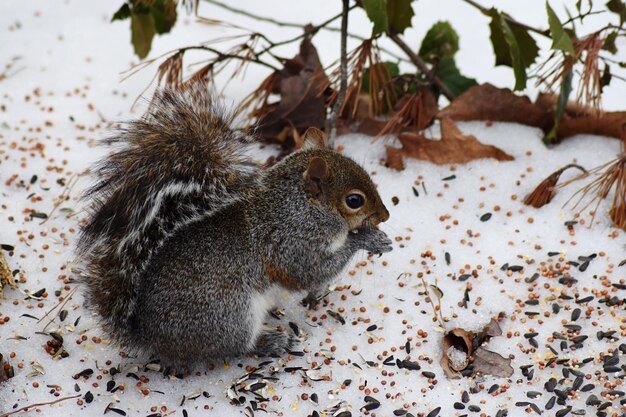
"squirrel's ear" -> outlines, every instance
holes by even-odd
[[[309,165],[304,174],[305,186],[305,190],[317,198],[321,196],[323,189],[323,184],[327,182],[330,178],[330,171],[328,165],[325,160],[320,157],[315,157],[310,160]]]
[[[327,148],[327,138],[326,134],[319,129],[314,127],[310,127],[304,134],[303,141],[302,150],[306,150],[320,148]]]

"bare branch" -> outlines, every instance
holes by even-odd
[[[336,15],[317,25],[312,26],[298,23],[282,21],[267,17],[254,14],[245,10],[236,8],[216,0],[205,0],[206,2],[230,11],[256,20],[270,23],[280,27],[288,27],[302,29],[304,32],[293,38],[277,42],[273,42],[266,38],[265,39],[268,43],[267,47],[259,51],[258,55],[265,53],[276,47],[292,43],[300,40],[306,36],[317,33],[320,29],[335,32],[341,32],[341,28],[329,26],[329,24],[342,17],[343,12]],[[407,62],[411,61],[389,50],[379,47],[379,49],[387,54],[391,57],[400,61]],[[348,32],[346,36],[363,42],[367,38]],[[356,3],[348,8],[350,11],[360,6]]]
[[[227,59],[234,59],[249,62],[255,63],[266,67],[278,72],[279,68],[273,65],[258,58],[259,54],[255,54],[256,56],[240,55],[225,53],[214,48],[206,46],[191,46],[179,49],[178,51],[197,50],[202,50],[206,51],[211,52],[217,55],[216,62],[223,61]]]
[[[340,89],[329,120],[329,138],[331,145],[336,137],[336,130],[337,121],[345,100],[347,84],[347,74],[348,70],[347,65],[347,33],[349,8],[349,0],[343,0],[343,7],[341,28],[342,28],[341,36],[340,75]]]
[[[520,27],[543,36],[550,38],[550,34],[549,30],[543,30],[532,27],[518,21],[507,15],[503,13],[502,16],[506,21]],[[482,12],[486,14],[489,10],[489,9],[477,3],[473,0],[462,0],[466,3],[469,4]]]
[[[424,61],[404,42],[397,33],[390,33],[389,36],[407,55],[410,59],[416,66],[419,70],[422,73],[426,76],[429,76],[430,71],[428,67]],[[432,82],[448,100],[452,101],[455,97],[454,96],[447,87],[437,76],[433,74],[432,77]]]

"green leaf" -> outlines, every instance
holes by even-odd
[[[418,54],[425,60],[428,62],[433,62],[433,58],[438,57],[453,57],[459,48],[459,37],[448,21],[441,21],[434,24],[427,32],[423,40]]]
[[[463,76],[458,69],[454,60],[451,56],[443,56],[440,60],[437,66],[436,73],[438,77],[448,88],[453,95],[457,97],[468,89],[473,86],[478,85],[477,80]]]
[[[133,13],[131,16],[131,41],[133,45],[135,53],[138,57],[142,59],[146,57],[150,51],[151,47],[151,43],[156,31],[155,26],[155,22],[152,14],[146,13],[141,13],[137,14]]]
[[[620,18],[620,27],[626,20],[626,3],[622,0],[611,0],[606,3],[606,7],[612,12],[617,14]]]
[[[495,66],[504,65],[512,67],[513,64],[510,52],[510,48],[504,36],[501,22],[503,22],[498,11],[492,8],[487,13],[492,19],[489,25],[491,34],[490,38],[492,43],[496,59]]]
[[[411,4],[413,0],[387,0],[387,31],[392,31],[401,34],[403,33],[405,29],[411,26],[411,20],[414,15],[414,12]]]
[[[492,44],[496,58],[496,65],[504,65],[512,67],[514,71],[516,81],[514,89],[521,90],[525,88],[527,79],[526,70],[535,60],[538,55],[539,50],[534,39],[530,35],[526,29],[521,26],[506,20],[504,16],[493,8],[484,13],[492,18],[490,26]]]
[[[123,20],[127,19],[131,16],[131,12],[130,7],[128,3],[125,3],[116,11],[111,20],[112,22],[118,20]]]
[[[150,12],[152,13],[155,23],[156,34],[163,34],[169,32],[175,23],[177,18],[176,3],[174,0],[157,0],[150,8]]]
[[[535,41],[529,33],[528,30],[518,25],[509,22],[508,24],[513,34],[520,49],[524,68],[529,68],[535,61],[539,54],[539,49]]]
[[[548,134],[544,137],[543,141],[548,144],[557,142],[557,132],[560,121],[565,111],[569,97],[572,91],[572,85],[573,73],[571,70],[562,78],[559,96],[557,101],[554,119],[554,125]]]
[[[501,16],[501,25],[504,38],[509,47],[511,57],[515,76],[515,83],[514,90],[523,90],[526,86],[527,78],[526,69],[524,65],[524,59],[519,45],[512,30],[505,20]]]
[[[612,54],[616,54],[618,50],[616,46],[616,40],[618,35],[617,32],[610,32],[604,40],[603,44],[602,49],[608,51]]]
[[[362,3],[367,15],[369,19],[373,24],[372,33],[372,38],[379,34],[386,31],[388,26],[387,9],[386,0],[363,0]]]
[[[546,2],[546,6],[550,31],[553,41],[551,48],[555,50],[560,50],[566,52],[571,56],[575,55],[575,50],[571,39],[564,29],[558,17],[550,6],[548,2]]]
[[[600,83],[599,83],[601,91],[602,92],[604,88],[605,87],[609,85],[612,79],[612,75],[609,64],[605,64],[605,67],[601,77],[600,78]]]

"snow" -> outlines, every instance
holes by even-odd
[[[617,349],[626,332],[623,305],[611,307],[598,302],[603,293],[623,299],[626,293],[610,284],[625,284],[624,232],[612,228],[603,203],[591,228],[588,209],[580,217],[586,224],[564,225],[575,217],[571,205],[562,207],[580,184],[559,190],[553,202],[537,210],[520,203],[541,180],[560,167],[574,161],[589,169],[613,159],[619,151],[618,140],[581,135],[549,150],[542,144],[540,130],[514,124],[471,122],[459,124],[464,133],[474,135],[483,143],[495,145],[516,158],[511,163],[482,160],[462,165],[441,166],[407,159],[405,171],[395,172],[382,166],[386,146],[397,143],[358,135],[345,135],[336,143],[371,173],[392,216],[382,227],[394,240],[394,251],[379,258],[360,253],[342,275],[320,310],[309,312],[299,305],[302,294],[283,294],[280,307],[286,314],[279,320],[268,317],[268,324],[290,328],[288,321],[296,324],[303,340],[293,353],[259,368],[267,384],[257,392],[270,400],[265,409],[272,414],[303,417],[315,411],[335,415],[347,410],[358,416],[368,394],[382,404],[369,415],[390,416],[399,409],[423,416],[440,406],[442,417],[469,413],[452,407],[471,389],[470,403],[491,417],[504,408],[513,416],[525,413],[518,402],[534,402],[541,410],[552,396],[543,386],[551,376],[562,382],[557,388],[571,387],[576,377],[564,370],[589,357],[594,359],[579,369],[590,376],[582,384],[594,384],[590,391],[573,393],[566,403],[591,415],[597,408],[584,402],[593,393],[603,402],[616,395],[606,413],[623,413],[619,395],[623,370],[605,378],[601,356]],[[121,348],[107,341],[95,318],[82,305],[82,288],[71,280],[73,249],[82,206],[79,196],[92,180],[83,172],[107,150],[96,145],[110,122],[138,115],[130,107],[155,72],[154,65],[120,84],[118,75],[136,61],[130,49],[128,23],[108,22],[117,4],[91,1],[22,2],[11,0],[0,4],[1,66],[14,61],[9,78],[0,81],[0,243],[16,247],[5,254],[21,280],[18,290],[6,289],[0,307],[0,350],[14,367],[16,376],[0,385],[0,413],[16,410],[27,405],[79,394],[78,398],[32,409],[22,415],[66,416],[103,414],[111,406],[132,416],[159,413],[166,415],[245,415],[255,396],[244,391],[259,380],[239,380],[265,359],[243,358],[213,365],[181,380],[165,379],[145,357],[123,357]],[[442,331],[422,290],[422,280],[442,289],[441,310],[448,330],[457,327],[477,331],[503,311],[502,336],[489,340],[489,349],[512,358],[513,378],[447,379],[440,367]],[[460,66],[468,75],[503,86],[511,85],[511,69],[494,68],[482,16],[455,0],[417,2],[417,28],[406,35],[408,40],[418,40],[437,19],[449,18],[461,35]],[[320,21],[338,11],[338,2],[327,0],[290,7],[277,0],[237,2],[241,7],[287,21]],[[173,34],[155,39],[151,58],[179,46],[225,35],[226,29],[196,24],[192,17],[182,17]],[[543,3],[506,1],[500,7],[523,20],[545,27]],[[244,78],[230,83],[224,92],[226,102],[237,102],[268,73],[251,67]],[[570,339],[563,350],[553,333],[563,334],[575,308],[581,308],[580,334],[590,336],[575,350]],[[321,33],[316,42],[325,64],[329,64],[337,44],[336,34]],[[68,357],[54,360],[44,349],[52,331],[62,336]],[[617,82],[608,89],[603,103],[607,109],[623,109],[624,86]],[[202,3],[199,14],[250,25],[249,20]],[[289,38],[295,31],[258,23],[277,39]],[[571,288],[559,282],[555,269],[570,273],[579,282]],[[565,263],[597,253],[584,272]],[[418,362],[421,370],[397,369],[394,358]],[[555,354],[545,345],[550,345],[566,363],[540,369]],[[358,33],[367,34],[368,27],[361,12],[354,15]],[[62,202],[46,222],[28,213],[51,213],[56,200]],[[597,340],[597,331],[616,331],[614,339]],[[502,270],[505,264],[524,266],[523,271]],[[233,405],[230,400],[245,394],[245,405]],[[533,364],[530,380],[519,367]],[[47,297],[27,297],[45,287]],[[86,368],[95,371],[90,377],[75,376]],[[527,397],[529,390],[543,393],[537,400]],[[524,335],[535,332],[536,349]],[[459,305],[469,287],[467,309]],[[553,415],[565,406],[557,405],[543,415]],[[504,392],[487,393],[496,382]],[[57,315],[63,308],[69,313],[63,322]],[[577,304],[576,300],[593,295],[591,302]],[[327,312],[340,313],[345,325]],[[72,295],[68,303],[45,314]],[[91,403],[84,399],[88,391],[94,396]],[[485,213],[493,214],[488,221],[480,221]],[[474,275],[464,282],[458,278],[465,274]],[[568,170],[562,180],[574,177]],[[122,371],[111,376],[113,366]],[[115,389],[106,389],[112,379]]]

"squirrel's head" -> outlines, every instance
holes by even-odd
[[[310,200],[316,203],[323,204],[335,208],[346,221],[350,231],[364,227],[374,227],[389,218],[389,212],[383,203],[377,190],[370,177],[365,170],[351,159],[327,148],[326,143],[326,136],[320,130],[311,128],[305,133],[303,147],[298,153],[303,157],[306,168],[303,174],[304,188]]]

